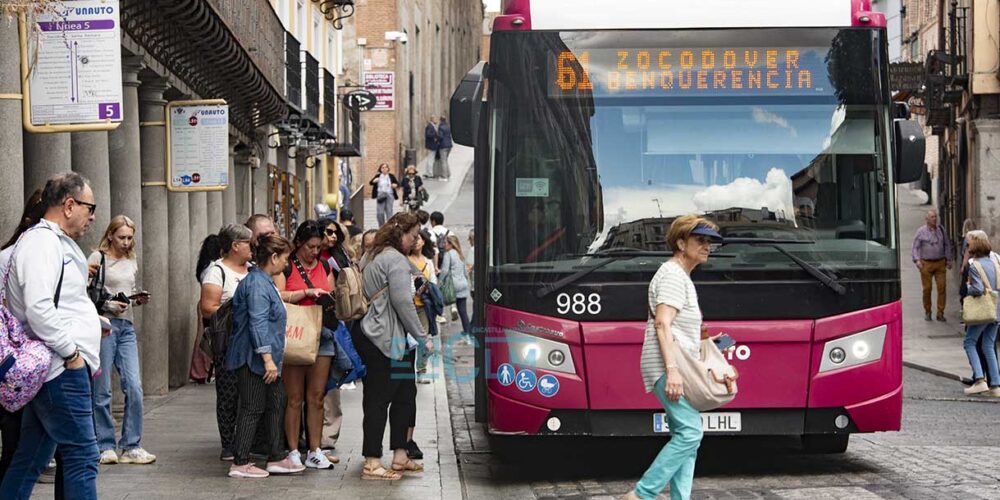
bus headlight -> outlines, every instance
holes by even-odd
[[[887,325],[883,325],[865,331],[830,341],[825,344],[819,372],[823,372],[850,367],[877,360],[881,358],[883,350]]]
[[[552,340],[534,336],[511,330],[504,330],[510,358],[512,364],[536,368],[551,371],[574,374],[576,373],[575,367],[569,345]]]

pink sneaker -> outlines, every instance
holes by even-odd
[[[235,464],[231,465],[228,475],[229,477],[238,478],[265,478],[269,476],[268,472],[257,467],[252,463],[240,466]]]
[[[293,474],[302,472],[306,468],[303,464],[294,462],[294,461],[287,457],[285,459],[275,462],[268,462],[266,467],[267,473],[278,474]]]

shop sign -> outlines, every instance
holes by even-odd
[[[378,102],[371,110],[378,111],[390,111],[395,110],[395,83],[394,72],[387,71],[364,72],[364,88],[376,96]]]
[[[225,189],[229,182],[229,108],[224,100],[202,100],[200,101],[177,101],[167,104],[165,113],[168,118],[167,129],[167,186],[170,191],[212,191]]]

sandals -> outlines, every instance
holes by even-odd
[[[380,464],[374,468],[367,465],[363,466],[362,478],[363,480],[386,481],[397,481],[402,479],[402,474],[396,471],[387,469],[382,465]]]
[[[398,473],[406,473],[410,472],[415,473],[419,473],[424,471],[424,467],[423,464],[417,463],[412,460],[408,459],[405,463],[392,463],[392,470]]]

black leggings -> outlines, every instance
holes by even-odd
[[[217,399],[216,404],[217,422],[222,448],[234,453],[234,440],[237,408],[239,397],[237,386],[237,378],[235,373],[224,368],[224,356],[216,355],[213,360],[216,377],[216,391]]]
[[[415,422],[416,410],[416,389],[414,363],[415,356],[412,351],[406,354],[401,361],[390,360],[364,335],[358,321],[351,333],[356,349],[368,369],[363,385],[363,456],[367,458],[380,458],[383,453],[382,447],[387,417],[389,421],[390,435],[390,450],[405,449],[407,442],[407,430]]]
[[[266,433],[268,461],[274,462],[283,460],[286,455],[284,448],[284,429],[283,420],[286,397],[283,384],[280,379],[270,384],[265,383],[263,377],[252,372],[246,365],[236,371],[239,398],[233,450],[236,465],[245,465],[250,462],[250,454],[258,433],[258,427],[262,422]]]
[[[461,321],[464,334],[469,335],[472,333],[471,328],[471,323],[469,317],[467,306],[467,302],[468,298],[456,298],[456,306]]]

